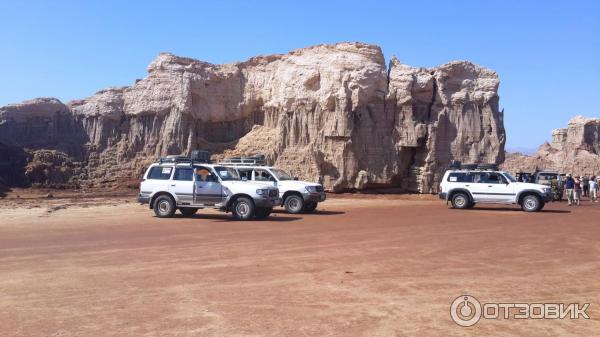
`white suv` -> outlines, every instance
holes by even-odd
[[[472,207],[478,203],[501,204],[516,204],[520,205],[523,211],[532,212],[539,211],[544,207],[545,203],[553,199],[551,188],[545,185],[519,182],[508,173],[496,170],[478,169],[478,167],[470,167],[468,168],[455,168],[446,171],[441,183],[439,197],[447,202],[451,202],[453,208],[463,209]]]
[[[288,213],[313,212],[317,208],[318,204],[326,199],[326,195],[321,184],[298,180],[282,170],[274,167],[261,165],[259,164],[265,161],[261,155],[256,157],[238,158],[227,158],[219,164],[235,169],[238,173],[242,180],[258,182],[265,182],[277,187],[282,201],[281,206],[283,206]]]
[[[188,158],[176,156],[168,156],[150,166],[145,173],[140,186],[139,203],[148,204],[158,217],[171,217],[177,209],[185,216],[190,216],[196,213],[198,209],[213,208],[227,212],[231,211],[236,219],[245,220],[255,218],[264,218],[270,215],[273,206],[282,204],[277,187],[267,183],[241,181],[236,170],[220,165],[205,163],[197,163]]]

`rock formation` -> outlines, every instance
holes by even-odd
[[[552,143],[547,142],[541,145],[536,155],[529,156],[520,154],[509,154],[503,166],[504,169],[515,172],[519,171],[532,172],[538,169],[551,169],[558,170],[565,173],[572,173],[578,175],[600,175],[600,118],[587,118],[580,116],[576,116],[569,121],[567,128],[555,129],[552,133]]]
[[[139,178],[147,165],[162,154],[188,154],[194,149],[209,149],[215,159],[230,155],[265,154],[270,163],[291,171],[300,178],[322,182],[328,190],[337,191],[391,186],[399,191],[434,192],[447,164],[453,159],[469,162],[503,162],[505,135],[497,92],[499,81],[497,73],[465,61],[453,62],[431,69],[410,67],[393,58],[387,68],[380,47],[359,43],[341,43],[333,45],[322,45],[296,50],[284,55],[259,56],[240,63],[216,65],[162,52],[148,67],[148,76],[130,87],[105,89],[85,99],[63,104],[54,99],[38,99],[0,108],[0,143],[28,150],[30,162],[36,155],[36,151],[53,150],[37,156],[47,172],[61,171],[51,177],[36,175],[36,181],[69,181],[85,186],[103,186]],[[27,172],[40,172],[29,164]]]

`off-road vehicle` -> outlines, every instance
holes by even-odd
[[[265,165],[264,156],[258,155],[253,157],[242,157],[226,158],[220,162],[221,165],[235,169],[243,180],[265,182],[269,183],[278,188],[282,202],[281,204],[288,213],[313,212],[317,208],[318,204],[326,199],[326,195],[321,184],[304,181],[300,181],[283,170],[270,166]]]
[[[564,186],[565,179],[561,175],[558,171],[550,170],[540,170],[542,171],[537,171],[533,174],[532,181],[533,183],[545,185],[551,187],[553,195],[553,200],[557,201],[561,200],[563,196]]]
[[[177,209],[185,216],[190,216],[196,213],[198,209],[212,208],[227,212],[231,212],[236,219],[245,220],[256,218],[264,218],[270,215],[273,207],[281,204],[278,188],[271,184],[241,180],[237,171],[229,167],[210,163],[207,154],[199,153],[193,153],[191,158],[179,156],[169,156],[162,158],[147,169],[140,186],[139,202],[148,205],[159,218],[172,217]]]
[[[499,171],[495,165],[491,164],[480,165],[474,164],[463,165],[455,161],[445,173],[441,183],[439,197],[447,202],[450,202],[453,208],[462,209],[471,208],[478,203],[487,204],[519,204],[524,211],[533,212],[541,210],[547,202],[552,200],[551,187],[539,184],[519,182],[507,172]]]

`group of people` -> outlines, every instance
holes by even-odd
[[[589,197],[592,202],[598,202],[599,186],[598,179],[594,176],[587,178],[583,176],[578,177],[574,177],[570,174],[567,174],[564,186],[566,197],[567,195],[568,205],[570,206],[574,204],[576,205],[580,205],[582,197]]]

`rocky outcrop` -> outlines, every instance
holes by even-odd
[[[551,169],[558,170],[565,173],[572,173],[578,175],[600,175],[600,118],[587,118],[580,116],[576,116],[569,121],[567,128],[553,130],[552,135],[552,141],[542,144],[538,150],[537,154],[530,156],[518,154],[510,154],[503,165],[504,168],[511,171],[534,171],[538,169]]]
[[[269,162],[288,170],[305,179],[322,182],[327,189],[337,191],[378,187],[393,187],[401,191],[434,192],[446,166],[453,159],[472,162],[499,162],[503,161],[505,136],[497,92],[499,83],[497,73],[465,61],[453,62],[434,68],[415,68],[402,64],[394,57],[387,67],[380,47],[359,43],[342,43],[334,45],[321,45],[293,51],[288,54],[256,57],[244,62],[224,65],[216,65],[166,53],[161,54],[148,66],[148,76],[129,87],[103,90],[88,98],[63,104],[54,100],[44,99],[0,108],[0,139],[25,148],[56,150],[69,154],[82,168],[74,171],[79,184],[108,185],[140,176],[147,165],[163,154],[188,154],[194,149],[209,149],[216,159],[229,155],[265,154]],[[13,127],[20,127],[21,133],[6,132]]]

